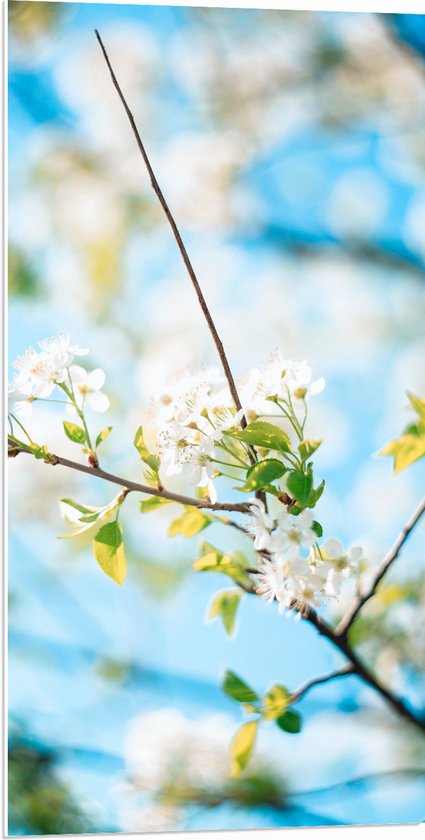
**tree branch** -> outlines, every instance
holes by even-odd
[[[290,702],[293,703],[299,700],[312,688],[318,685],[329,682],[329,681],[355,673],[354,665],[350,664],[340,670],[332,672],[321,677],[313,679],[302,686],[290,695]]]
[[[95,34],[101,49],[113,83],[123,106],[151,181],[151,185],[162,207],[173,233],[189,276],[216,347],[226,377],[236,409],[241,411],[242,407],[233,376],[226,355],[223,345],[210,312],[177,225],[157,180],[132,114],[123,93],[111,64],[109,57],[99,33],[96,29]],[[246,427],[246,419],[242,416],[241,425]],[[251,452],[249,457],[253,457]]]
[[[124,478],[115,475],[105,471],[99,467],[93,467],[73,461],[49,452],[43,460],[48,464],[52,466],[60,465],[126,488],[129,492],[133,491],[158,497],[200,509],[231,512],[249,513],[250,507],[247,503],[213,502],[202,499],[198,499],[169,491],[152,486],[146,485]],[[23,448],[17,450],[14,444],[13,457],[21,453],[35,456],[30,450]],[[229,522],[224,524],[232,524],[235,528],[237,523]]]
[[[379,565],[373,578],[367,590],[363,595],[359,594],[355,599],[350,608],[340,622],[335,631],[337,636],[347,636],[348,632],[361,609],[375,594],[379,584],[386,573],[399,554],[401,549],[416,525],[425,511],[425,497],[420,503],[406,524],[393,545],[388,552]]]
[[[402,699],[395,695],[385,686],[380,681],[362,662],[350,645],[346,636],[337,635],[336,631],[316,613],[316,611],[309,607],[305,607],[301,613],[301,617],[313,625],[321,635],[325,636],[332,644],[342,652],[349,661],[353,667],[353,672],[384,698],[394,710],[406,720],[415,725],[425,733],[425,718],[418,717],[406,704]]]

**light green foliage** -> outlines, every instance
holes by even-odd
[[[213,599],[208,612],[208,618],[212,619],[218,616],[222,619],[226,631],[229,635],[233,634],[237,610],[243,594],[239,589],[234,588],[219,592]]]
[[[276,683],[264,696],[264,707],[263,716],[265,720],[274,720],[280,717],[286,710],[289,699],[289,693],[285,686]]]
[[[99,433],[96,439],[95,445],[97,449],[101,443],[108,437],[113,427],[112,426],[108,426]]]
[[[251,590],[251,581],[249,576],[245,570],[247,567],[247,561],[243,554],[239,552],[232,552],[227,555],[204,541],[201,546],[201,556],[193,563],[193,567],[196,571],[205,572],[219,572],[228,576],[243,588]]]
[[[75,424],[68,421],[63,421],[63,426],[66,436],[72,441],[78,444],[82,445],[87,443],[86,434],[83,428]]]
[[[381,450],[379,454],[385,456],[390,455],[394,456],[394,472],[397,474],[408,467],[416,461],[425,456],[425,399],[419,398],[412,394],[408,393],[409,400],[412,407],[418,416],[417,421],[409,425],[401,436],[397,439],[391,441]]]
[[[231,698],[241,703],[254,703],[260,700],[255,691],[251,688],[232,671],[226,671],[222,687],[223,691]]]
[[[127,568],[122,536],[122,530],[120,524],[116,521],[114,521],[102,526],[96,535],[93,541],[93,550],[95,558],[101,567],[103,571],[117,583],[121,585],[124,581],[126,576]]]
[[[270,483],[284,475],[287,469],[278,459],[266,459],[257,463],[250,468],[247,473],[247,479],[245,485],[237,489],[245,492],[252,492],[267,487]]]
[[[142,513],[150,512],[156,510],[165,505],[173,503],[172,501],[158,496],[150,496],[140,502],[140,509]]]
[[[62,539],[72,538],[80,535],[91,528],[92,526],[109,517],[122,503],[125,497],[125,493],[121,492],[107,505],[100,507],[84,506],[67,497],[61,499],[62,507],[62,512],[66,522],[73,528],[72,532],[57,538]],[[81,514],[80,516],[72,516],[72,509]],[[67,511],[66,507],[71,508],[71,511]]]
[[[231,745],[231,776],[236,777],[245,769],[250,759],[254,749],[258,726],[258,720],[251,720],[242,725],[235,735]]]
[[[173,536],[180,535],[184,537],[191,537],[199,533],[206,528],[212,523],[213,518],[202,511],[196,508],[189,506],[185,506],[185,513],[183,514],[171,523],[168,530],[168,536]]]
[[[287,434],[279,427],[273,424],[259,420],[255,420],[244,429],[226,433],[233,437],[250,445],[262,447],[267,450],[271,450],[284,453],[290,451],[290,440]]]
[[[142,461],[150,468],[146,475],[147,479],[153,484],[159,483],[160,456],[150,453],[144,441],[143,428],[141,425],[135,434],[134,445],[138,452]]]
[[[305,439],[299,443],[298,448],[303,462],[307,460],[313,455],[320,446],[324,439],[315,440],[311,439]]]

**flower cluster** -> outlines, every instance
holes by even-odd
[[[234,409],[229,390],[225,381],[216,368],[210,368],[192,376],[187,374],[159,395],[156,401],[156,408],[160,423],[158,438],[165,475],[181,474],[193,485],[207,488],[210,497],[214,502],[217,498],[213,480],[217,471],[214,461],[219,460],[219,448],[226,446],[221,440],[224,432],[239,423],[241,413]]]
[[[234,466],[235,457],[243,467],[249,467],[243,452],[237,453],[233,444],[222,434],[239,425],[242,415],[250,419],[273,415],[279,421],[286,421],[289,417],[301,439],[302,429],[296,418],[297,412],[306,412],[306,402],[309,396],[319,393],[325,386],[323,377],[312,382],[312,371],[306,361],[296,362],[285,358],[279,351],[275,351],[263,366],[251,369],[236,385],[241,399],[242,409],[237,413],[226,381],[216,368],[210,368],[193,375],[186,374],[170,386],[159,393],[155,400],[155,408],[160,427],[158,437],[165,475],[181,474],[191,484],[202,487],[206,487],[210,498],[215,502],[217,496],[213,481],[220,473],[216,465],[223,464],[223,449],[226,453],[227,465]]]
[[[8,412],[11,416],[26,419],[31,415],[33,402],[38,399],[48,400],[56,386],[60,387],[68,397],[72,397],[70,404],[82,409],[86,405],[97,411],[105,411],[109,406],[109,400],[101,391],[105,378],[103,371],[99,369],[88,372],[80,366],[73,364],[74,357],[84,356],[89,352],[88,348],[82,348],[71,343],[70,333],[63,332],[38,342],[39,350],[30,347],[14,361],[13,366],[17,372],[15,378],[8,388],[9,404]]]
[[[301,612],[304,606],[320,607],[323,601],[329,598],[339,598],[344,581],[359,571],[359,564],[363,557],[363,550],[358,547],[353,547],[346,551],[338,539],[329,537],[319,549],[312,511],[306,509],[297,515],[291,514],[287,507],[274,518],[266,512],[264,504],[260,499],[251,500],[251,514],[248,521],[248,529],[254,538],[254,544],[261,556],[257,578],[257,595],[269,601],[278,600],[280,611],[295,609]]]

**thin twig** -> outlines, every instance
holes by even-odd
[[[346,636],[361,609],[375,594],[379,584],[386,573],[399,554],[401,549],[416,525],[425,511],[425,497],[420,503],[408,521],[390,549],[379,565],[373,578],[367,590],[362,595],[360,594],[355,598],[350,608],[340,622],[335,631],[336,635],[341,636]]]
[[[315,610],[305,606],[300,616],[314,626],[319,633],[325,637],[337,648],[341,651],[353,666],[353,672],[383,697],[392,707],[400,715],[406,720],[415,725],[425,733],[425,717],[419,717],[412,711],[402,699],[395,695],[385,686],[380,681],[363,663],[353,649],[345,636],[337,635],[334,629],[321,618]]]
[[[206,510],[245,513],[249,513],[250,508],[247,503],[213,502],[203,499],[198,499],[169,491],[152,486],[146,485],[124,478],[115,475],[105,471],[99,467],[93,467],[70,460],[52,453],[48,453],[43,460],[51,466],[60,465],[101,479],[108,482],[122,486],[128,490],[163,498],[184,505]],[[18,451],[27,454],[34,454],[23,448]]]
[[[98,31],[94,30],[114,86],[117,92],[129,121],[138,147],[149,175],[152,187],[162,207],[173,233],[189,276],[216,347],[230,390],[234,403],[238,411],[242,409],[242,407],[235,383],[222,342],[219,336],[195,272],[175,220],[157,180],[134,119],[111,64],[108,54]],[[241,425],[246,427],[246,419],[242,416]]]
[[[340,670],[332,672],[319,678],[312,679],[290,695],[290,702],[292,703],[296,702],[315,686],[329,682],[335,679],[347,676],[351,674],[355,673],[353,664],[349,664]]]

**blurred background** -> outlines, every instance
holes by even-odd
[[[104,367],[112,405],[107,417],[89,417],[95,431],[110,423],[115,429],[103,446],[103,467],[138,480],[141,465],[130,441],[141,421],[150,435],[148,401],[163,380],[182,369],[216,362],[213,347],[175,245],[149,183],[124,114],[109,79],[92,30],[98,27],[136,119],[162,188],[179,223],[236,375],[265,359],[277,346],[289,357],[310,360],[315,376],[326,376],[327,390],[311,404],[310,435],[326,439],[315,460],[327,484],[318,515],[327,533],[364,546],[373,569],[419,501],[425,477],[420,463],[393,479],[390,460],[376,458],[376,451],[410,421],[405,390],[424,395],[425,235],[425,16],[24,2],[9,1],[9,332],[11,361],[37,339],[68,329],[76,343],[90,347],[89,365]],[[236,638],[228,640],[220,623],[205,624],[209,599],[227,580],[192,572],[198,539],[165,538],[169,509],[141,517],[136,498],[129,497],[122,512],[129,564],[127,583],[120,589],[98,570],[89,541],[56,541],[65,530],[56,500],[65,494],[90,505],[112,499],[114,488],[19,457],[10,462],[9,578],[10,834],[32,834],[414,822],[423,820],[425,743],[354,676],[320,687],[303,698],[304,732],[296,737],[263,728],[252,768],[237,782],[229,782],[228,746],[240,716],[219,688],[224,667],[234,670],[261,692],[274,680],[292,688],[343,663],[313,628],[286,620],[272,607],[245,597]],[[424,526],[411,537],[388,582],[355,628],[360,652],[388,683],[418,709],[424,706]],[[73,444],[63,438],[60,407],[39,403],[30,426],[34,439],[63,455],[75,454]],[[219,526],[213,542],[227,549],[247,546]]]

